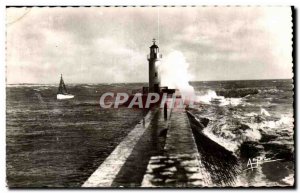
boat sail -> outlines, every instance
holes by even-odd
[[[62,75],[61,73],[61,77],[59,86],[57,94],[57,99],[60,100],[65,99],[69,99],[74,98],[74,95],[69,94],[63,80]]]

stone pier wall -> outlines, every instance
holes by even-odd
[[[211,178],[201,162],[200,157],[194,138],[187,115],[184,109],[168,109],[168,115],[165,119],[163,109],[156,108],[151,111],[129,134],[116,148],[111,154],[100,166],[82,186],[87,188],[92,187],[202,187],[211,185]]]
[[[202,187],[211,185],[211,180],[209,175],[206,171],[199,158],[199,153],[197,149],[192,131],[186,113],[183,109],[174,109],[171,115],[165,147],[165,151],[163,155],[151,157],[142,184],[143,187]]]

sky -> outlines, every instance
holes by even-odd
[[[185,59],[188,64],[188,70],[190,81],[261,79],[277,79],[292,78],[292,20],[290,7],[117,7],[69,8],[43,8],[7,8],[6,13],[6,78],[8,84],[27,83],[58,83],[62,73],[66,83],[105,83],[128,82],[148,82],[148,65],[147,56],[153,37],[157,39],[163,59],[171,53],[180,53]]]

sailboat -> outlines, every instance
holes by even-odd
[[[59,86],[57,94],[57,99],[60,100],[66,99],[70,99],[74,98],[74,95],[69,94],[64,83],[62,76],[62,75],[61,73],[61,77]]]

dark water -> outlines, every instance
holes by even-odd
[[[141,88],[141,84],[116,84],[112,85],[69,85],[68,87],[70,92],[77,96],[72,100],[62,101],[56,100],[57,85],[25,85],[11,86],[7,87],[7,129],[6,133],[7,153],[7,179],[9,187],[74,187],[79,186],[85,181],[137,123],[143,116],[142,110],[136,109],[121,108],[117,109],[100,109],[99,100],[101,93],[109,91],[109,92],[126,91],[130,93],[132,88]]]
[[[145,85],[138,84],[84,85],[68,85],[70,92],[76,96],[73,100],[61,101],[56,100],[57,85],[8,85],[7,90],[7,128],[6,132],[7,154],[7,178],[9,187],[76,187],[81,185],[93,172],[138,122],[144,114],[143,110],[122,108],[116,109],[99,109],[99,98],[103,92],[125,92],[129,93]],[[262,80],[260,81],[229,81],[207,82],[193,82],[199,103],[195,113],[199,116],[208,118],[210,122],[203,132],[212,140],[234,153],[238,160],[240,169],[246,167],[248,159],[259,156],[264,156],[274,159],[282,159],[281,161],[262,164],[254,171],[243,172],[238,174],[234,171],[230,172],[230,168],[225,159],[221,165],[216,165],[211,175],[217,185],[223,185],[222,176],[216,172],[227,173],[233,176],[230,185],[256,186],[261,185],[289,185],[293,183],[294,169],[294,148],[293,103],[292,80]],[[205,154],[202,161],[210,168],[218,157],[216,152],[205,153],[211,147],[206,147],[205,143],[198,148]],[[201,142],[202,136],[194,136]],[[229,155],[230,161],[234,160]]]

